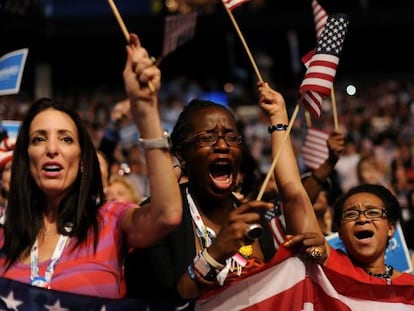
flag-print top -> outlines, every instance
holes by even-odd
[[[137,206],[132,203],[128,203],[108,202],[101,207],[100,214],[101,224],[99,234],[99,240],[95,254],[94,249],[94,240],[92,234],[87,241],[75,249],[72,248],[76,243],[76,238],[70,239],[56,265],[50,284],[50,288],[55,290],[100,297],[113,298],[122,298],[125,294],[125,288],[122,273],[122,269],[124,258],[127,252],[126,246],[123,242],[123,236],[121,230],[121,218],[127,209]],[[8,271],[4,272],[4,258],[0,258],[0,276],[26,283],[30,283],[31,268],[30,264],[16,263]],[[44,275],[46,269],[49,265],[50,260],[39,262],[39,274]],[[0,228],[0,245],[3,245],[4,239],[4,233],[2,228]]]

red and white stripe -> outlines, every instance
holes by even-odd
[[[231,11],[237,7],[243,4],[244,3],[251,1],[249,0],[223,0],[224,5]]]
[[[328,17],[328,15],[325,10],[321,7],[317,0],[312,0],[312,7],[314,18],[315,25],[316,35],[318,39],[320,38],[327,21]]]

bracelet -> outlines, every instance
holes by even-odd
[[[216,260],[208,253],[207,248],[206,248],[202,251],[201,255],[205,258],[209,265],[210,265],[216,269],[218,270],[222,270],[225,266],[225,265],[221,263]]]
[[[198,283],[194,268],[194,266],[195,265],[192,264],[188,265],[187,270],[187,271],[191,279],[192,280],[197,283]]]
[[[198,272],[202,278],[208,281],[212,281],[216,279],[217,273],[216,269],[212,266],[210,265],[206,259],[202,254],[202,252],[199,252],[193,260],[193,262],[194,270]]]
[[[277,125],[272,125],[268,127],[268,131],[270,134],[274,132],[275,131],[286,131],[288,127],[288,125],[284,124],[275,124]]]
[[[162,137],[149,139],[139,138],[139,141],[143,149],[169,149],[171,148],[170,137],[168,133],[169,132],[164,131]]]

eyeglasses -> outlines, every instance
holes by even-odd
[[[347,210],[342,213],[342,217],[343,221],[352,221],[357,220],[360,216],[362,214],[367,218],[373,220],[378,220],[382,218],[387,216],[387,212],[385,208],[381,209],[382,208],[376,208],[372,207],[364,210],[360,210],[352,209]]]
[[[212,146],[217,143],[217,142],[219,138],[223,138],[229,147],[236,147],[242,143],[242,137],[239,135],[232,133],[225,133],[224,135],[220,135],[219,136],[217,132],[201,132],[185,140],[184,141],[183,143],[188,144],[194,143],[200,146]]]

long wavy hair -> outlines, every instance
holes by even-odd
[[[43,227],[43,219],[47,203],[47,198],[34,181],[30,173],[30,163],[28,153],[28,147],[30,142],[29,131],[33,119],[40,113],[48,109],[55,109],[68,115],[75,123],[78,133],[81,152],[81,168],[76,179],[65,196],[60,203],[57,222],[58,232],[78,239],[75,248],[87,240],[89,233],[94,234],[94,246],[96,251],[99,233],[99,226],[98,211],[104,200],[104,195],[99,164],[95,148],[88,131],[79,116],[71,107],[47,98],[42,98],[35,101],[31,106],[22,122],[16,142],[13,158],[10,189],[4,229],[4,242],[3,251],[6,257],[6,265],[7,269],[25,255],[36,240],[39,232]],[[72,226],[72,231],[64,228],[68,226]]]

